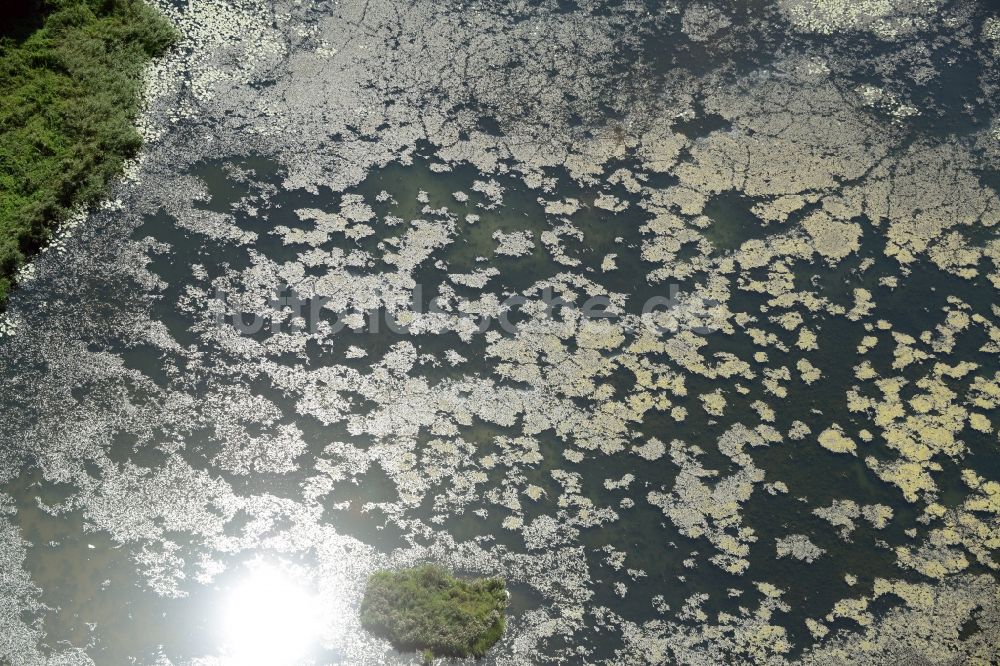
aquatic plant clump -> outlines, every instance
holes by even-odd
[[[438,566],[427,564],[396,571],[380,571],[370,576],[361,606],[360,615],[362,626],[373,633],[386,639],[398,649],[406,651],[420,651],[425,655],[462,657],[481,656],[500,639],[505,629],[504,609],[508,603],[504,580],[496,578],[464,580],[453,576]]]
[[[142,0],[48,0],[32,3],[16,0],[11,22],[0,31],[0,169],[0,305],[5,300],[15,273],[23,263],[49,239],[53,228],[66,217],[71,207],[94,202],[104,191],[107,183],[121,172],[124,160],[136,153],[142,138],[133,124],[142,104],[143,70],[151,58],[163,52],[176,38],[177,32],[161,14]]]

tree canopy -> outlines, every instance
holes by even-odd
[[[122,168],[123,161],[134,154],[142,142],[133,122],[142,105],[142,71],[151,58],[163,52],[176,38],[176,31],[161,14],[141,0],[16,0],[10,6],[10,20],[0,35],[0,254],[0,303],[5,301],[14,272],[49,239],[52,230],[75,205],[93,203]]]

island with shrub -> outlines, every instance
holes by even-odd
[[[386,639],[398,650],[422,652],[425,662],[437,657],[480,657],[498,641],[505,629],[505,610],[509,600],[504,581],[498,578],[460,579],[437,565],[425,564],[411,568],[376,572],[369,578],[360,610],[361,624],[372,633]]]

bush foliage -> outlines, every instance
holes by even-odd
[[[501,636],[505,628],[504,610],[508,604],[504,581],[495,578],[466,580],[456,578],[435,565],[422,565],[411,569],[377,572],[369,579],[360,611],[361,624],[373,633],[387,639],[398,649],[406,651],[423,651],[439,656],[482,656]]]
[[[74,205],[93,203],[140,145],[140,136],[133,124],[141,104],[143,69],[151,58],[163,52],[177,37],[173,28],[165,18],[142,0],[14,0],[5,9],[12,18],[0,33],[0,305],[6,298],[14,271],[49,238],[53,228]]]

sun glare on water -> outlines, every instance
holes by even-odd
[[[307,585],[287,567],[270,562],[256,561],[248,564],[246,576],[229,593],[224,610],[223,624],[226,664],[245,666],[280,666],[302,663],[317,646],[322,625],[320,604],[316,595],[310,591]]]

